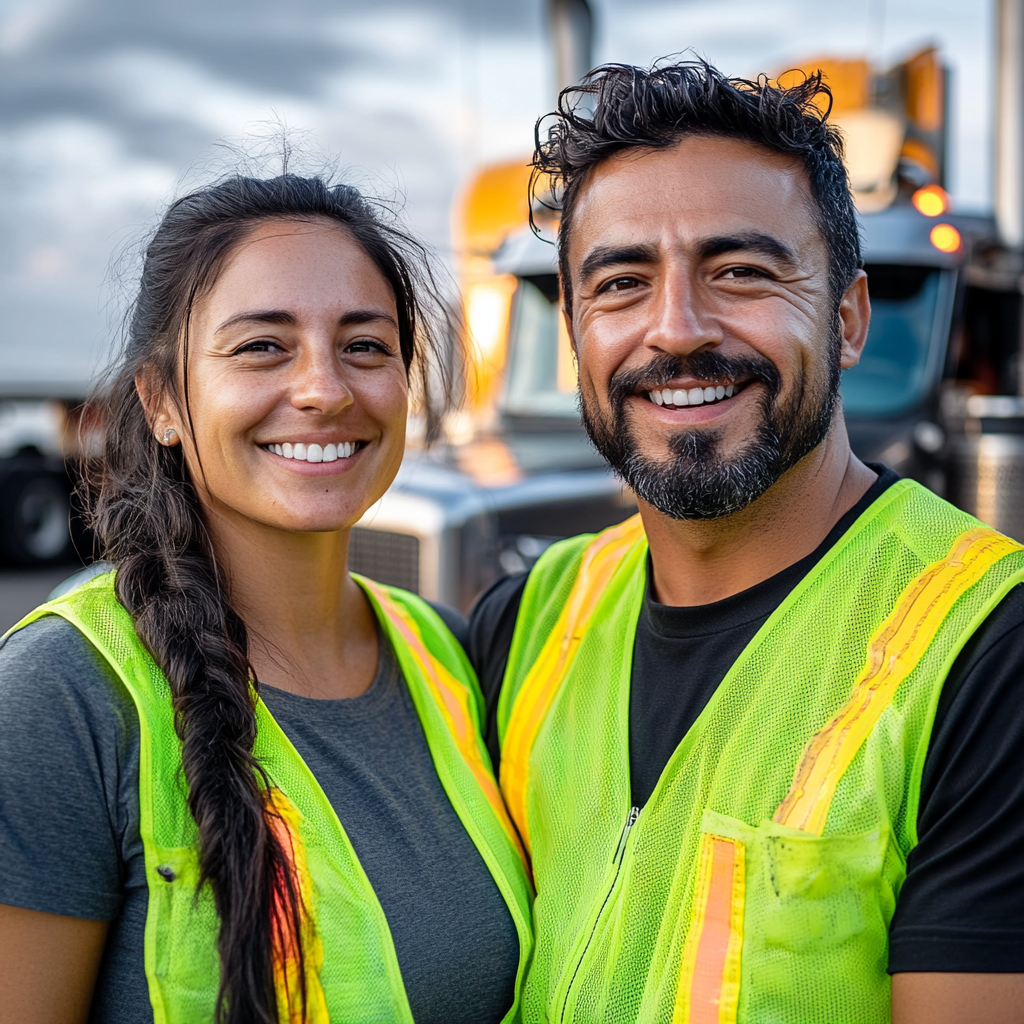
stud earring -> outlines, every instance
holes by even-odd
[[[177,432],[172,428],[168,428],[163,436],[162,443],[167,446],[172,445],[177,437]]]

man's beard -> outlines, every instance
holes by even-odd
[[[615,375],[609,385],[610,414],[606,416],[580,392],[580,410],[585,428],[596,449],[642,500],[674,519],[713,519],[736,513],[761,497],[781,476],[816,448],[828,435],[839,393],[840,373],[838,332],[834,327],[829,352],[828,377],[812,394],[803,381],[787,407],[777,404],[782,380],[776,365],[761,357],[730,359],[715,350],[699,351],[685,358],[662,354],[645,367]],[[744,381],[744,388],[756,382],[762,386],[760,424],[749,441],[728,459],[721,453],[721,429],[713,426],[682,429],[669,439],[670,458],[661,462],[645,456],[629,422],[625,403],[632,396],[664,388],[671,380],[688,375],[704,381]]]

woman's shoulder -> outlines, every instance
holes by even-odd
[[[132,712],[131,699],[109,664],[77,627],[59,615],[45,615],[0,640],[0,714],[5,720],[41,717],[50,720],[74,717],[79,721],[110,725],[114,721],[123,722],[127,712]]]
[[[0,641],[0,859],[7,872],[0,881],[0,902],[69,916],[110,919],[115,916],[120,898],[119,872],[136,810],[139,726],[131,699],[102,657],[71,622],[52,615],[34,621]],[[67,864],[68,836],[73,836],[74,866]]]

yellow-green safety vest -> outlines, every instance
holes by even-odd
[[[647,546],[639,516],[601,534],[558,543],[537,562],[524,591],[499,704],[502,792],[533,859],[535,951],[524,989],[524,1022],[641,1022],[645,1024],[866,1024],[889,1021],[888,929],[916,833],[921,776],[942,683],[963,644],[1010,589],[1024,579],[1024,549],[909,480],[888,487],[799,583],[742,652],[673,754],[646,806],[631,809],[629,769],[629,695],[635,630],[645,593]],[[687,665],[679,665],[679,686],[686,686]]]
[[[146,974],[156,1024],[194,1024],[212,1020],[220,973],[216,944],[219,922],[208,885],[196,896],[198,866],[196,825],[189,811],[168,682],[136,634],[130,615],[115,597],[113,572],[97,577],[29,614],[14,630],[48,614],[62,616],[83,633],[117,673],[134,701],[140,722],[140,827],[149,891],[144,953]],[[307,1014],[309,1024],[413,1023],[388,924],[381,906],[345,832],[322,789],[262,701],[256,700],[257,736],[253,750],[271,781],[272,824],[286,843],[311,919],[305,923]],[[502,894],[515,923],[521,948],[514,1003],[503,1020],[519,1020],[521,982],[531,949],[530,912],[531,891],[523,850],[504,808],[480,734],[483,699],[464,653],[433,610],[415,595],[358,578],[400,663],[442,785]],[[302,1020],[297,959],[284,950],[275,963],[280,1019],[290,1023]]]

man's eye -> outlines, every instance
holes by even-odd
[[[742,278],[765,277],[764,272],[756,268],[744,266],[732,267],[726,271],[725,276],[730,276],[734,278]]]
[[[605,284],[601,289],[602,292],[619,292],[633,289],[639,285],[639,281],[635,278],[626,276],[613,279]]]

